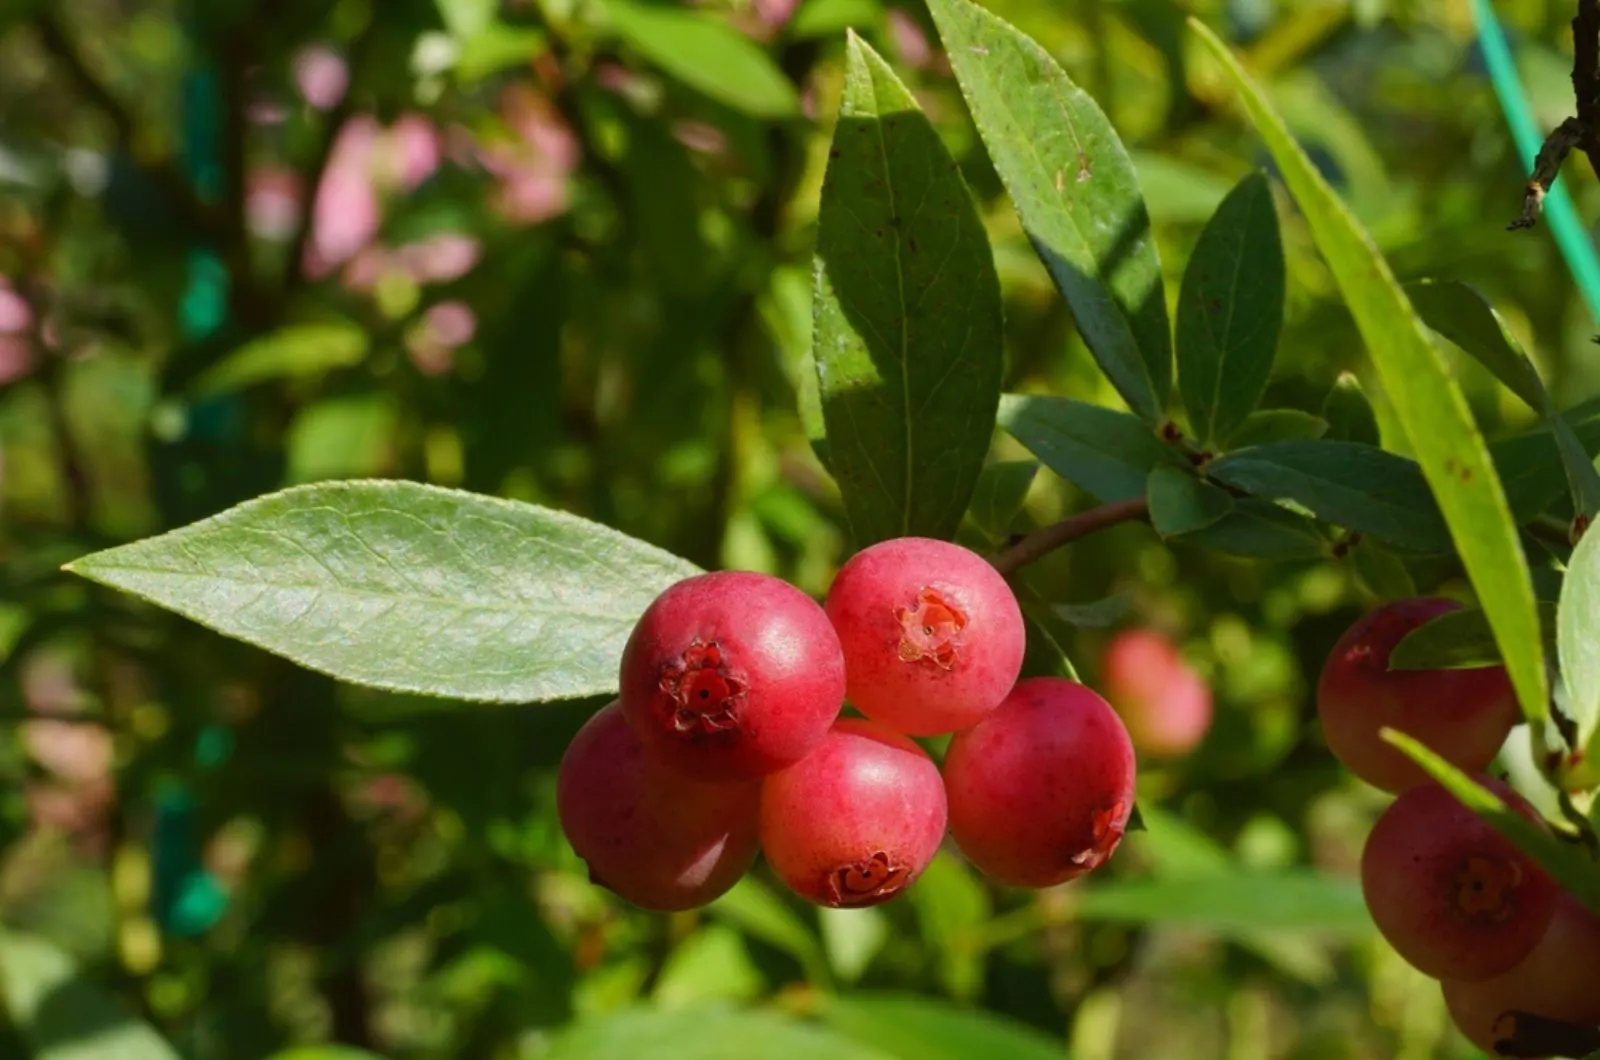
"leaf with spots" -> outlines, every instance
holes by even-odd
[[[1172,381],[1172,340],[1156,245],[1134,164],[1096,101],[1074,83],[1043,47],[998,17],[967,0],[930,0],[929,7],[980,135],[1032,243],[1070,307],[1083,340],[1131,410],[1151,424],[1161,419]]]
[[[857,545],[911,535],[952,538],[973,495],[992,437],[1001,384],[1003,349],[1000,290],[991,248],[967,186],[935,130],[885,62],[854,34],[849,39],[845,89],[821,196],[815,263],[814,352],[830,462]]]
[[[1192,426],[1202,445],[1214,446],[1242,426],[1260,399],[1268,381],[1283,320],[1285,292],[1285,262],[1272,193],[1265,175],[1253,172],[1232,190],[1206,225],[1185,270],[1177,306],[1176,339],[1180,391]]]
[[[521,702],[579,697],[615,691],[620,654],[635,621],[657,594],[678,580],[699,573],[694,565],[602,525],[559,511],[453,490],[397,481],[350,481],[298,487],[257,498],[203,521],[149,539],[91,554],[68,565],[68,571],[133,595],[320,672],[369,687],[480,701]]]

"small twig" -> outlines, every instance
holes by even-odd
[[[1574,116],[1565,120],[1547,137],[1536,158],[1532,175],[1525,187],[1523,207],[1517,219],[1507,226],[1509,231],[1531,228],[1535,225],[1540,214],[1545,196],[1558,177],[1562,166],[1571,151],[1586,139],[1590,128]]]
[[[1030,533],[991,558],[992,565],[1003,574],[1008,574],[1043,557],[1056,549],[1113,525],[1145,518],[1149,514],[1147,501],[1141,498],[1105,504]]]

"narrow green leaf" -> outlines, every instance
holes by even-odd
[[[1178,539],[1183,543],[1241,557],[1285,561],[1321,558],[1329,553],[1329,543],[1310,519],[1272,503],[1254,498],[1235,499],[1233,512],[1214,524]]]
[[[1467,284],[1456,281],[1424,280],[1406,284],[1405,292],[1423,322],[1479,362],[1515,394],[1536,410],[1543,408],[1545,389],[1534,366],[1519,343],[1510,333],[1503,320],[1481,293]]]
[[[997,16],[966,0],[930,0],[929,7],[977,129],[1035,248],[1068,303],[1088,348],[1130,408],[1148,423],[1160,420],[1171,387],[1172,344],[1156,246],[1134,166],[1112,127],[1093,99],[1076,86],[1044,48]]]
[[[1179,387],[1192,427],[1203,445],[1210,446],[1234,432],[1257,405],[1270,375],[1283,318],[1285,289],[1285,263],[1272,191],[1264,173],[1250,173],[1231,191],[1207,223],[1184,272],[1177,309],[1176,342]]]
[[[479,701],[524,702],[614,692],[621,650],[637,618],[659,592],[698,569],[654,547],[571,514],[465,492],[396,481],[351,481],[296,487],[248,501],[217,516],[159,536],[85,556],[67,567],[74,573],[150,601],[227,635],[287,657],[305,667],[369,687]]]
[[[31,1047],[35,1060],[178,1060],[179,1053],[148,1026],[123,1009],[109,993],[85,978],[70,955],[38,937],[0,930],[0,996],[8,1022],[16,1028]]]
[[[1292,502],[1305,508],[1319,519],[1418,551],[1448,551],[1451,537],[1416,463],[1381,449],[1357,444],[1317,440],[1263,445],[1219,458],[1206,467],[1210,477],[1263,499]]]
[[[1337,379],[1325,398],[1321,415],[1329,426],[1324,437],[1330,440],[1353,442],[1375,446],[1380,446],[1380,432],[1375,412],[1357,377],[1345,371]]]
[[[1078,681],[1079,677],[1066,646],[1072,641],[1073,631],[1047,600],[1026,583],[1014,583],[1013,587],[1023,614],[1026,634],[1025,654],[1021,674],[1026,677],[1050,676]]]
[[[670,1009],[634,1008],[580,1021],[556,1034],[538,1053],[543,1060],[681,1060],[691,1052],[695,1060],[811,1060],[822,1055],[833,1060],[895,1060],[894,1056],[832,1030],[764,1010],[738,1010],[717,1004]]]
[[[1143,422],[1125,413],[1066,398],[1005,393],[1000,400],[998,424],[1056,474],[1106,503],[1143,497],[1150,472],[1161,463],[1175,460],[1172,453]]]
[[[189,396],[200,397],[239,390],[270,380],[307,377],[358,364],[365,357],[368,349],[367,334],[348,320],[287,326],[242,344],[197,377],[188,388]]]
[[[1394,670],[1443,669],[1464,669],[1503,665],[1503,660],[1494,639],[1486,614],[1480,609],[1466,608],[1439,615],[1408,633],[1391,650],[1388,669]],[[1540,602],[1539,607],[1543,641],[1553,647],[1557,641],[1557,606],[1548,602]]]
[[[1566,713],[1578,726],[1578,747],[1586,747],[1600,728],[1600,530],[1591,529],[1580,538],[1572,554],[1563,584],[1558,607],[1558,650],[1561,673],[1566,692]]]
[[[1232,450],[1284,441],[1316,440],[1326,435],[1330,424],[1323,418],[1301,410],[1284,408],[1254,411],[1226,438],[1226,448]]]
[[[1549,421],[1533,430],[1497,440],[1490,448],[1497,472],[1501,479],[1515,519],[1521,523],[1543,513],[1564,494],[1571,491],[1573,465],[1600,452],[1600,399],[1585,402],[1561,414],[1560,420],[1570,431],[1570,439],[1558,441]],[[1572,452],[1574,448],[1583,455]]]
[[[1053,613],[1062,620],[1072,626],[1091,629],[1104,629],[1112,627],[1130,612],[1135,602],[1136,594],[1131,590],[1123,590],[1098,600],[1075,604],[1058,603],[1051,606]]]
[[[1118,880],[1079,891],[1073,909],[1081,919],[1198,928],[1231,934],[1265,931],[1311,932],[1344,938],[1367,937],[1374,929],[1357,881],[1297,870],[1280,872],[1213,872],[1156,880]]]
[[[906,896],[915,913],[922,937],[934,952],[942,985],[953,998],[965,1001],[979,997],[983,986],[984,955],[976,944],[978,933],[993,913],[990,893],[967,864],[946,850],[941,849]]]
[[[1035,460],[995,462],[984,467],[977,481],[969,511],[975,524],[994,541],[1000,541],[1006,537],[1021,510],[1040,466]]]
[[[1386,727],[1381,736],[1413,760],[1466,807],[1492,826],[1532,859],[1570,894],[1596,913],[1600,913],[1600,868],[1576,845],[1564,842],[1511,809],[1496,795],[1414,738]]]
[[[838,1031],[900,1060],[971,1060],[976,1057],[1004,1057],[1008,1060],[1062,1060],[1065,1042],[1056,1041],[1031,1027],[981,1011],[956,1008],[947,1003],[913,995],[859,992],[825,998],[820,1008],[821,1020]]]
[[[815,265],[814,348],[828,441],[828,458],[858,545],[910,534],[949,539],[961,522],[992,439],[1001,382],[1003,350],[1000,289],[990,246],[967,187],[933,127],[884,61],[854,34],[849,40],[845,90],[821,197]]]
[[[775,61],[753,41],[714,16],[682,8],[622,0],[605,0],[611,27],[633,50],[671,76],[712,99],[742,113],[761,118],[774,119],[790,117],[798,112],[798,93]]]
[[[1380,251],[1297,143],[1267,97],[1221,40],[1192,17],[1189,24],[1225,68],[1303,213],[1317,245],[1344,296],[1438,504],[1479,600],[1484,600],[1526,718],[1540,723],[1548,713],[1548,682],[1530,573],[1505,496],[1491,464],[1488,450],[1446,362],[1409,303]]]
[[[780,898],[756,877],[746,876],[731,889],[709,905],[707,911],[751,936],[764,942],[795,958],[813,981],[827,982],[829,967],[821,941],[805,922]]]
[[[1163,465],[1152,470],[1148,479],[1147,491],[1151,524],[1163,538],[1195,532],[1217,523],[1234,510],[1234,500],[1227,492],[1178,467]]]

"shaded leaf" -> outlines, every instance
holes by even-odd
[[[1197,531],[1217,523],[1233,511],[1234,501],[1228,493],[1190,473],[1174,466],[1162,465],[1152,470],[1148,479],[1147,490],[1151,525],[1164,537],[1176,536]]]
[[[1539,865],[1570,894],[1596,913],[1600,913],[1600,873],[1579,846],[1564,842],[1511,809],[1494,793],[1484,788],[1471,777],[1413,738],[1386,727],[1382,732],[1383,737],[1413,760],[1467,808],[1491,825]]]
[[[1221,63],[1303,213],[1318,248],[1344,296],[1437,504],[1478,598],[1485,603],[1526,719],[1540,723],[1548,714],[1549,687],[1530,572],[1506,498],[1464,395],[1374,242],[1305,153],[1261,89],[1220,39],[1192,17],[1189,24]]]
[[[1000,400],[998,424],[1056,474],[1103,502],[1136,499],[1145,495],[1149,473],[1160,463],[1173,461],[1172,453],[1143,422],[1127,414],[1069,398],[1005,393]]]
[[[68,565],[73,573],[137,596],[319,672],[371,687],[482,701],[523,702],[614,692],[622,646],[643,609],[666,587],[698,572],[691,564],[604,526],[552,509],[408,482],[356,481],[296,487],[249,501],[210,519],[149,539],[92,554]]]
[[[777,64],[757,44],[714,16],[687,9],[621,0],[605,0],[611,27],[636,52],[671,76],[712,99],[742,113],[761,118],[785,118],[798,112],[798,94]]]
[[[677,1009],[630,1009],[578,1022],[556,1035],[539,1054],[543,1060],[683,1060],[687,1043],[691,1043],[694,1060],[807,1060],[824,1055],[832,1060],[892,1060],[893,1055],[865,1045],[835,1031],[766,1011],[703,1006]]]
[[[1098,600],[1079,604],[1068,604],[1060,603],[1052,605],[1052,611],[1068,624],[1082,628],[1103,629],[1113,626],[1129,613],[1136,599],[1136,594],[1131,590],[1123,590]]]
[[[992,914],[992,904],[988,892],[972,870],[947,850],[941,850],[906,895],[916,914],[922,936],[935,951],[941,985],[956,999],[969,1000],[978,996],[983,984],[984,955],[976,944],[977,932]]]
[[[1013,584],[1024,619],[1026,638],[1024,658],[1021,673],[1025,677],[1059,677],[1077,681],[1079,676],[1065,645],[1071,642],[1072,631],[1054,611],[1051,605],[1032,588],[1022,584]]]
[[[1297,409],[1271,409],[1252,412],[1226,440],[1226,448],[1233,450],[1283,441],[1304,440],[1316,440],[1326,435],[1330,424],[1321,417]]]
[[[1324,400],[1321,416],[1328,426],[1324,437],[1330,440],[1352,442],[1376,446],[1380,446],[1380,432],[1375,412],[1357,377],[1345,371],[1336,380]]]
[[[1109,122],[1092,98],[1075,85],[1045,49],[997,16],[966,0],[930,0],[929,7],[979,132],[1032,243],[1071,308],[1078,329],[1104,372],[1133,411],[1149,423],[1159,421],[1171,386],[1172,344],[1157,252],[1133,163]]]
[[[859,546],[906,534],[949,539],[960,524],[992,439],[1002,368],[1001,298],[992,253],[967,187],[932,126],[883,60],[852,34],[844,95],[821,198],[815,267],[814,350],[827,435],[829,465],[839,484],[849,522]]]
[[[1036,461],[1003,461],[990,464],[983,468],[975,487],[970,509],[973,520],[979,528],[993,540],[998,541],[1006,538],[1022,507],[1040,468]]]
[[[1028,1026],[981,1011],[959,1009],[932,999],[906,994],[856,993],[829,997],[820,1007],[821,1020],[840,1032],[900,1060],[969,1060],[974,1057],[992,1056],[1015,1060],[1061,1060],[1065,1045]]]
[[[855,983],[860,979],[873,959],[889,939],[890,927],[882,911],[873,907],[849,909],[823,907],[817,912],[824,950],[837,977],[842,983]]]
[[[1571,489],[1572,476],[1569,471],[1572,460],[1563,455],[1568,443],[1559,443],[1547,422],[1539,428],[1497,440],[1490,448],[1497,472],[1501,479],[1515,519],[1524,522],[1541,514]],[[1587,458],[1600,451],[1600,398],[1583,403],[1562,414],[1561,419],[1571,430],[1572,438]]]
[[[1284,313],[1285,263],[1271,189],[1263,173],[1251,173],[1236,185],[1207,223],[1185,270],[1177,306],[1176,339],[1179,387],[1191,424],[1202,445],[1208,446],[1233,434],[1260,401],[1271,371]]]
[[[1322,520],[1415,550],[1444,552],[1450,549],[1449,533],[1416,463],[1381,449],[1361,444],[1318,440],[1263,445],[1219,458],[1208,465],[1208,474],[1217,480],[1263,499],[1294,502]]]
[[[795,958],[813,981],[826,982],[828,974],[828,965],[821,941],[805,922],[780,898],[757,878],[747,875],[732,888],[709,905],[707,911],[733,925],[752,937],[760,940]]]
[[[1200,928],[1229,933],[1273,930],[1314,932],[1353,939],[1375,931],[1357,881],[1300,870],[1277,872],[1210,872],[1160,880],[1118,880],[1080,891],[1073,910],[1081,919]]]
[[[1233,512],[1214,524],[1178,539],[1185,544],[1198,546],[1236,556],[1279,561],[1320,558],[1328,553],[1329,543],[1310,519],[1270,502],[1253,498],[1235,499]]]
[[[1360,579],[1367,589],[1381,600],[1393,600],[1414,597],[1417,593],[1416,586],[1402,559],[1379,545],[1371,538],[1362,538],[1350,552],[1350,558]]]
[[[16,932],[0,931],[0,994],[6,1016],[32,1048],[35,1060],[178,1060],[179,1054],[149,1026],[124,1010],[106,990],[85,979],[70,955],[41,939]]]
[[[1391,650],[1388,668],[1394,670],[1439,669],[1464,669],[1504,665],[1484,611],[1474,607],[1442,613],[1406,634]],[[1555,645],[1557,608],[1553,603],[1541,602],[1539,608],[1543,636],[1547,644]]]
[[[1545,389],[1530,359],[1484,296],[1466,283],[1447,280],[1425,280],[1406,284],[1405,292],[1423,322],[1474,358],[1532,408],[1543,410]]]

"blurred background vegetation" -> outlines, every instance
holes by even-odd
[[[1351,875],[1364,833],[1384,800],[1340,772],[1319,741],[1309,694],[1326,651],[1383,578],[1360,560],[1258,565],[1165,546],[1145,526],[1122,526],[1053,556],[1029,573],[1029,588],[1065,608],[1061,637],[1091,684],[1111,628],[1145,624],[1172,634],[1213,686],[1216,722],[1194,755],[1142,764],[1143,831],[1095,881],[1033,895],[989,887],[947,852],[905,899],[879,909],[818,913],[758,876],[702,914],[644,916],[589,885],[554,824],[553,773],[566,742],[597,702],[491,708],[355,691],[58,573],[75,555],[193,521],[279,485],[355,475],[406,477],[561,506],[711,566],[769,570],[820,595],[849,548],[835,495],[806,441],[796,402],[809,362],[810,245],[849,25],[892,60],[948,140],[988,218],[1007,298],[1008,386],[1114,404],[990,169],[917,0],[709,0],[693,6],[594,0],[5,0],[0,5],[0,934],[0,1058],[102,1041],[104,1057],[139,1057],[113,1013],[136,1015],[193,1058],[262,1057],[295,1045],[338,1042],[397,1058],[601,1057],[839,1055],[833,1038],[784,1045],[727,1007],[816,1018],[875,1057],[970,1057],[1008,1048],[1094,1060],[1467,1057],[1432,986],[1373,936]],[[1484,74],[1468,0],[990,0],[989,6],[1044,43],[1107,110],[1137,160],[1172,294],[1200,226],[1229,185],[1267,159],[1183,26],[1194,13],[1232,40],[1405,279],[1441,275],[1482,287],[1535,353],[1563,407],[1600,391],[1591,322],[1545,229],[1508,236],[1526,175]],[[1364,372],[1365,352],[1290,203],[1281,196],[1290,281],[1287,323],[1267,404],[1316,411],[1342,371]],[[1501,0],[1526,88],[1545,129],[1570,112],[1570,4]],[[1456,365],[1491,438],[1532,418],[1470,362]],[[1089,502],[1041,471],[1018,519],[1036,526]],[[1584,217],[1600,216],[1600,186],[1580,160],[1567,178]],[[964,1008],[1007,1020],[943,1028],[930,1013]]]

